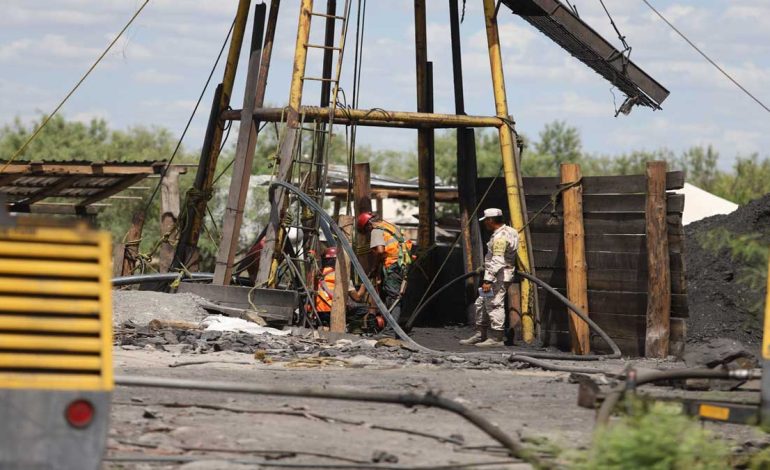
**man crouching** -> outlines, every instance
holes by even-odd
[[[508,287],[513,280],[514,269],[518,244],[518,232],[504,223],[502,210],[495,208],[489,208],[484,211],[484,215],[480,220],[485,228],[493,234],[487,244],[487,251],[484,263],[484,275],[480,290],[480,294],[475,303],[476,311],[476,334],[459,342],[465,345],[475,345],[479,347],[502,347],[504,342],[505,300]]]

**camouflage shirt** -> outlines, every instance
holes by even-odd
[[[507,225],[501,225],[492,235],[487,244],[487,252],[484,265],[485,270],[484,275],[484,280],[492,282],[499,280],[506,282],[512,281],[513,273],[516,263],[516,255],[519,243],[518,232],[513,228]]]

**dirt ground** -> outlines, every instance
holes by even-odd
[[[182,456],[207,461],[159,463],[105,462],[104,469],[183,468],[187,469],[274,468],[299,465],[303,468],[364,468],[373,461],[388,468],[469,468],[524,469],[530,466],[507,458],[495,441],[458,416],[438,409],[367,403],[124,387],[118,387],[114,394],[107,456]],[[549,443],[568,450],[589,445],[594,423],[594,411],[576,406],[578,386],[570,381],[570,374],[529,369],[486,368],[477,364],[458,367],[449,365],[374,359],[320,367],[294,367],[288,362],[264,364],[249,354],[226,351],[204,354],[175,353],[155,350],[117,347],[115,351],[115,374],[121,374],[262,384],[286,387],[329,387],[371,391],[414,392],[435,391],[473,408],[511,435],[526,439],[546,438]],[[717,432],[736,441],[737,446],[748,440],[763,439],[748,428],[710,424]],[[591,365],[615,371],[625,366],[624,361],[603,361]],[[674,367],[682,364],[642,361],[639,367]],[[193,361],[214,361],[175,367],[169,366]],[[436,330],[422,336],[442,336]],[[239,459],[242,463],[224,459]]]

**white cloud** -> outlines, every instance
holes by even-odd
[[[181,75],[159,71],[153,68],[150,68],[134,74],[133,78],[140,83],[157,84],[168,84],[180,82],[183,78]]]
[[[103,119],[108,121],[110,118],[110,114],[107,110],[101,109],[88,109],[90,110],[81,111],[68,116],[68,119],[87,124],[96,119]]]

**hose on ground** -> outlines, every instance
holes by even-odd
[[[269,191],[270,200],[274,199],[275,188],[282,187],[292,192],[309,208],[325,220],[338,239],[338,247],[343,249],[349,258],[353,268],[361,278],[362,283],[387,323],[401,340],[419,352],[436,355],[447,355],[447,353],[428,348],[414,341],[400,326],[390,313],[388,308],[380,298],[368,277],[366,272],[358,260],[355,251],[344,233],[327,213],[310,197],[298,188],[286,182],[276,181],[271,184]],[[513,362],[526,362],[531,364],[537,359],[576,360],[592,360],[618,358],[622,355],[620,350],[611,338],[603,332],[596,323],[590,320],[586,314],[557,291],[542,281],[530,275],[523,273],[519,274],[544,287],[550,293],[555,296],[571,309],[593,329],[600,333],[601,337],[607,341],[614,353],[607,355],[594,355],[582,356],[569,354],[529,353],[523,355],[513,354],[508,359]],[[606,374],[604,370],[584,368],[580,372],[587,373]],[[458,353],[464,356],[487,356],[489,353]],[[566,368],[554,364],[550,366],[550,370],[561,370]]]
[[[696,369],[679,369],[652,371],[640,373],[629,371],[626,381],[620,384],[607,394],[597,414],[597,426],[605,426],[608,422],[613,411],[628,389],[634,389],[639,386],[651,383],[670,380],[699,379],[728,379],[747,380],[760,378],[762,373],[758,370],[742,369],[733,370],[717,369]]]
[[[428,392],[424,394],[365,391],[361,390],[301,387],[278,387],[271,385],[230,382],[208,382],[200,380],[194,380],[154,377],[130,376],[115,376],[115,385],[125,386],[179,389],[281,396],[397,404],[411,407],[416,406],[425,406],[439,408],[453,413],[465,419],[506,448],[512,456],[520,459],[540,469],[553,468],[551,464],[545,462],[534,452],[526,448],[491,422],[475,411],[456,401],[432,392]]]

